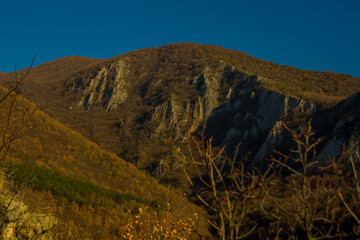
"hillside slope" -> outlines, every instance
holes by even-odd
[[[8,187],[10,192],[22,185],[26,188],[20,191],[27,202],[34,207],[42,206],[47,209],[52,208],[53,214],[57,215],[61,222],[58,231],[77,231],[85,236],[78,235],[81,239],[87,236],[84,232],[94,233],[95,226],[101,227],[97,219],[102,219],[101,221],[110,221],[106,226],[111,228],[103,231],[101,236],[113,238],[122,234],[121,227],[127,223],[127,219],[131,217],[131,212],[139,208],[149,208],[149,215],[156,211],[164,212],[170,216],[185,220],[199,210],[182,196],[162,186],[153,178],[140,171],[130,163],[126,162],[114,154],[104,150],[78,133],[64,126],[36,108],[34,104],[19,96],[13,94],[0,104],[1,119],[0,124],[2,139],[2,144],[9,135],[16,133],[16,140],[7,151],[0,150],[2,155],[8,153],[7,160],[11,163],[5,166],[9,170],[10,182],[15,187]],[[86,220],[90,226],[83,225],[84,214],[88,214]],[[1,88],[1,96],[8,90]],[[113,228],[118,228],[117,232],[111,232]],[[67,224],[72,224],[72,228],[68,229]],[[202,227],[202,233],[206,232],[206,228]],[[167,206],[171,206],[171,214]],[[73,212],[70,216],[68,211]]]
[[[208,137],[214,136],[214,142],[218,145],[226,145],[230,153],[239,142],[243,142],[241,154],[250,153],[254,163],[261,164],[274,147],[281,145],[286,139],[280,134],[282,122],[295,126],[322,109],[330,108],[360,90],[360,79],[348,75],[325,72],[302,70],[257,59],[240,52],[214,46],[185,43],[138,50],[109,59],[87,63],[79,67],[70,66],[66,74],[55,68],[51,74],[57,75],[56,80],[47,80],[46,74],[43,74],[44,84],[35,81],[33,77],[27,78],[28,86],[21,91],[51,116],[86,136],[104,148],[113,152],[141,168],[146,169],[155,176],[159,171],[159,167],[166,169],[173,175],[182,164],[181,159],[173,143],[177,137],[176,130],[177,124],[186,121],[191,114],[192,121],[191,132],[201,130],[207,121],[207,128],[205,132]],[[41,73],[41,66],[33,69]]]

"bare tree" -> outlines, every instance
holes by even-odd
[[[338,226],[339,222],[336,211],[338,203],[334,189],[334,182],[331,174],[325,176],[325,169],[331,169],[331,166],[325,167],[321,167],[316,159],[316,146],[320,143],[322,139],[314,139],[315,133],[311,125],[311,120],[306,125],[300,126],[299,132],[289,129],[284,123],[284,127],[292,134],[292,139],[296,146],[295,149],[291,149],[291,155],[285,155],[278,151],[274,151],[276,156],[271,156],[271,161],[279,166],[280,171],[277,179],[262,179],[260,186],[265,194],[265,200],[269,200],[272,204],[271,207],[262,207],[263,212],[279,226],[277,230],[277,239],[282,233],[295,239],[298,237],[309,239],[324,239],[337,238],[343,236],[343,233],[339,232]],[[281,170],[288,170],[287,174]],[[282,189],[280,193],[275,189]],[[311,171],[316,172],[316,174],[311,174]]]
[[[245,166],[243,160],[235,164],[236,154],[232,159],[224,154],[224,147],[219,150],[213,149],[211,140],[206,141],[203,139],[199,141],[192,136],[192,142],[196,145],[198,157],[195,157],[189,147],[189,152],[191,157],[190,164],[194,168],[201,183],[211,194],[211,198],[205,199],[198,190],[198,185],[195,184],[185,169],[185,174],[199,200],[207,207],[213,211],[217,216],[214,220],[209,222],[218,232],[221,239],[243,239],[250,236],[257,228],[257,224],[249,222],[248,216],[253,213],[256,209],[253,204],[253,199],[255,196],[255,191],[258,186],[256,176],[245,172]],[[203,169],[205,173],[201,170],[199,168]]]
[[[20,85],[29,75],[32,68],[34,61],[35,55],[30,65],[26,72],[21,76],[19,74],[15,66],[15,83],[13,87],[8,90],[6,89],[1,89],[0,98],[1,119],[0,130],[0,163],[3,167],[11,145],[14,141],[27,133],[30,129],[30,122],[34,113],[34,106],[30,103],[24,100],[20,100],[18,95],[14,94],[16,90],[19,89]]]
[[[5,191],[4,183],[7,177],[11,177],[11,173],[7,173],[7,165],[8,163],[7,158],[11,147],[15,141],[24,136],[30,131],[33,125],[33,118],[36,110],[35,105],[22,98],[15,93],[19,88],[22,82],[29,76],[34,61],[35,55],[30,66],[23,75],[19,74],[15,66],[15,84],[10,90],[0,87],[0,180],[1,184],[0,189],[2,195]],[[4,210],[2,209],[1,217],[2,217],[0,233],[2,235],[6,222],[5,217],[15,198],[23,186],[22,182],[17,184],[11,184],[11,187],[7,186],[9,192],[5,194],[11,198]]]
[[[357,225],[353,227],[354,232],[358,237],[360,234],[360,214],[358,210],[360,206],[360,182],[359,173],[360,169],[359,167],[360,161],[359,140],[357,140],[353,137],[350,141],[348,148],[343,148],[342,156],[350,162],[351,168],[353,174],[351,178],[348,179],[348,182],[354,186],[354,190],[353,190],[348,198],[344,197],[345,194],[344,189],[337,189],[337,193],[342,202],[347,210],[356,221]]]
[[[245,172],[245,164],[246,158],[243,158],[239,161],[237,157],[237,150],[233,157],[230,157],[225,154],[225,147],[213,147],[212,143],[212,139],[206,140],[202,132],[200,139],[191,135],[190,127],[191,117],[189,117],[185,127],[186,131],[181,131],[182,128],[178,126],[178,132],[184,144],[183,152],[187,152],[187,161],[188,165],[184,167],[184,173],[196,196],[203,205],[214,214],[212,220],[208,219],[209,224],[216,230],[220,238],[224,240],[233,240],[246,238],[252,235],[258,227],[257,223],[249,220],[249,215],[253,214],[258,209],[253,205],[256,191],[260,187],[257,183],[258,178],[252,173]],[[189,115],[191,116],[191,110]]]

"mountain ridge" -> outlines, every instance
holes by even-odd
[[[244,116],[234,116],[230,118],[233,123],[222,122],[217,125],[217,130],[208,131],[209,135],[222,130],[225,142],[218,141],[219,145],[245,140],[248,132],[242,132],[252,119],[253,131],[257,143],[263,142],[263,147],[255,150],[268,152],[273,144],[268,145],[266,136],[279,125],[282,118],[294,118],[298,115],[303,115],[301,108],[306,104],[315,105],[319,108],[330,108],[352,94],[360,90],[360,79],[349,75],[301,70],[292,67],[279,65],[252,57],[240,52],[210,45],[187,43],[178,43],[155,48],[140,49],[105,60],[90,60],[79,66],[74,65],[64,76],[63,70],[55,68],[53,75],[58,76],[50,81],[44,73],[43,77],[46,84],[36,83],[33,77],[29,75],[28,85],[22,89],[23,95],[34,101],[40,108],[61,122],[83,134],[105,148],[150,171],[155,171],[152,163],[141,163],[145,161],[158,161],[146,146],[151,142],[150,138],[159,136],[169,128],[186,119],[191,111],[194,119],[193,131],[198,131],[211,115],[225,106],[236,109],[241,105]],[[268,97],[276,102],[268,109],[261,108],[261,102]],[[266,126],[262,123],[266,116],[274,116]],[[249,108],[252,103],[255,109],[264,109],[260,115]],[[268,112],[276,106],[277,115]],[[225,131],[222,126],[237,125]],[[259,155],[258,159],[265,157],[265,153]],[[288,104],[289,98],[294,104]],[[164,155],[170,149],[164,150]],[[312,115],[314,111],[306,115]]]
[[[141,49],[104,60],[75,57],[61,60],[42,66],[34,67],[34,71],[17,92],[35,102],[44,113],[39,114],[41,120],[36,129],[20,146],[17,142],[10,155],[11,161],[21,163],[25,159],[32,164],[53,170],[70,177],[100,185],[107,189],[129,190],[129,195],[141,191],[152,200],[157,196],[165,201],[168,194],[181,202],[181,198],[157,183],[156,179],[162,184],[186,193],[193,202],[195,196],[183,171],[189,171],[190,177],[195,181],[197,176],[189,163],[188,155],[184,150],[184,144],[189,140],[184,132],[200,138],[210,139],[213,149],[224,149],[227,156],[239,161],[247,159],[243,172],[255,167],[261,171],[268,166],[268,160],[275,149],[289,157],[294,146],[290,129],[296,131],[311,122],[316,133],[313,137],[323,139],[317,146],[316,160],[326,166],[332,158],[339,158],[343,149],[353,137],[359,138],[359,101],[360,79],[344,74],[308,71],[280,65],[254,58],[243,53],[215,46],[190,43],[182,43],[153,48]],[[0,83],[9,86],[14,82],[14,74],[0,75]],[[133,201],[128,207],[134,208],[142,201]],[[90,186],[92,193],[100,190]]]
[[[67,67],[73,65],[74,67],[61,76],[63,77],[70,72],[75,71],[79,71],[83,67],[87,69],[91,68],[92,63],[96,64],[106,65],[120,59],[128,57],[132,58],[132,61],[138,61],[135,59],[144,54],[148,55],[152,52],[169,51],[173,53],[180,50],[189,48],[190,50],[195,52],[195,56],[198,56],[202,54],[207,54],[212,55],[212,57],[220,56],[221,61],[221,55],[227,54],[232,56],[229,57],[223,57],[232,65],[242,68],[251,74],[260,75],[263,77],[275,80],[274,74],[270,71],[276,72],[289,70],[289,77],[294,74],[293,72],[301,73],[302,81],[305,81],[303,88],[310,88],[306,85],[306,81],[311,83],[311,78],[315,78],[319,79],[320,76],[324,78],[329,78],[330,81],[334,81],[334,76],[340,79],[355,80],[356,86],[354,86],[357,92],[360,88],[357,83],[360,79],[349,75],[338,73],[333,73],[329,71],[320,71],[322,72],[307,70],[303,70],[285,65],[275,64],[270,61],[261,60],[248,55],[245,53],[211,45],[188,43],[179,43],[177,44],[171,44],[154,48],[148,48],[136,50],[126,53],[107,59],[98,59],[83,57],[73,56],[56,59],[33,68],[33,71],[37,71],[53,63],[60,63],[61,66],[66,59],[71,59]],[[81,65],[71,64],[77,61],[79,64],[79,59],[83,59]],[[12,73],[5,73],[5,75],[14,74]],[[242,62],[242,66],[238,65]],[[310,77],[306,75],[310,73]],[[350,93],[346,93],[348,97]],[[345,85],[349,83],[344,82]],[[348,92],[355,92],[352,90]],[[275,68],[272,71],[271,68]],[[237,57],[240,59],[235,59]]]

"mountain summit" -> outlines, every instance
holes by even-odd
[[[178,166],[178,162],[167,159],[173,150],[164,140],[164,134],[168,136],[176,124],[187,119],[190,113],[193,120],[191,131],[199,131],[207,122],[206,135],[214,137],[214,144],[226,145],[229,150],[234,149],[238,142],[243,142],[241,149],[243,153],[251,151],[255,162],[261,162],[273,148],[281,144],[281,140],[276,137],[281,128],[282,121],[294,124],[321,111],[326,111],[351,95],[360,91],[360,79],[344,74],[303,70],[258,59],[241,52],[215,46],[190,43],[180,43],[138,50],[105,60],[76,57],[62,58],[33,68],[30,76],[19,91],[33,101],[48,114],[88,137],[106,149],[116,153],[139,167],[154,173],[162,158],[171,165]],[[11,87],[12,72],[1,78],[1,83]]]
[[[166,220],[171,215],[171,226],[180,227],[174,233],[181,231],[192,233],[195,222],[182,222],[191,213],[201,211],[179,195],[185,194],[190,201],[205,203],[212,220],[209,224],[223,233],[225,225],[230,228],[236,225],[224,224],[224,215],[234,210],[241,212],[245,235],[262,239],[268,234],[298,235],[315,233],[324,236],[341,236],[335,230],[347,235],[348,228],[343,226],[349,217],[341,202],[345,201],[338,189],[343,182],[348,189],[345,198],[352,202],[350,195],[359,189],[357,177],[354,173],[356,184],[345,183],[346,176],[337,164],[328,165],[335,159],[342,159],[348,146],[360,139],[360,79],[344,74],[303,70],[258,59],[244,53],[215,46],[190,43],[182,43],[138,50],[108,59],[96,59],[72,56],[55,60],[32,68],[27,79],[16,92],[34,102],[43,112],[37,112],[34,130],[23,142],[19,141],[9,151],[9,157],[14,164],[16,173],[29,172],[23,165],[37,172],[34,188],[51,192],[56,196],[65,196],[68,211],[78,216],[88,216],[88,221],[83,223],[72,215],[66,224],[76,221],[77,227],[87,233],[92,225],[91,237],[105,222],[104,239],[120,236],[120,232],[149,233],[144,227],[132,228],[146,208],[153,224],[159,224],[158,215],[162,210]],[[269,179],[269,186],[266,181],[259,182],[262,172],[267,173],[270,159],[281,167],[270,169],[274,172],[279,171],[278,179]],[[0,73],[0,83],[9,88],[14,86],[16,73]],[[311,222],[313,229],[309,231],[306,224],[310,211],[308,206],[315,207],[310,213],[327,215]],[[208,227],[203,218],[196,226],[199,236],[209,236]],[[212,159],[210,162],[200,162],[198,171],[192,150],[200,160]],[[284,158],[284,163],[273,157],[274,149]],[[188,213],[179,223],[175,220],[184,212]],[[294,165],[287,165],[290,158],[296,159]],[[91,206],[80,209],[72,204]],[[231,205],[233,200],[241,201],[240,205]],[[356,201],[350,206],[358,210]],[[308,170],[316,172],[310,178]],[[174,191],[167,190],[163,185],[171,187]],[[64,199],[58,199],[56,203],[64,203]],[[220,167],[214,176],[214,167]],[[223,172],[228,178],[219,178]],[[16,74],[23,76],[25,69]],[[221,228],[213,224],[222,222]],[[313,163],[306,162],[311,156]],[[322,232],[323,226],[330,231]],[[183,226],[192,226],[189,231]],[[298,164],[304,166],[298,171]],[[324,210],[323,201],[328,204]],[[130,222],[124,223],[126,216]],[[300,141],[304,136],[306,143]],[[304,158],[301,148],[306,152]],[[319,168],[311,167],[316,163]],[[323,169],[334,172],[318,171]]]

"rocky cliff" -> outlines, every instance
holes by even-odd
[[[293,128],[312,117],[317,133],[327,136],[318,149],[320,159],[327,159],[331,151],[347,141],[347,136],[340,140],[337,136],[342,134],[342,124],[348,125],[339,115],[347,114],[339,107],[334,107],[339,102],[360,90],[360,79],[348,75],[302,70],[257,59],[240,52],[209,45],[199,45],[191,43],[183,43],[139,50],[109,59],[92,61],[90,65],[84,65],[61,77],[51,78],[46,85],[35,79],[30,79],[26,91],[39,106],[52,116],[88,137],[106,149],[116,153],[131,162],[137,164],[140,158],[153,163],[138,165],[151,170],[161,162],[167,162],[168,155],[177,155],[171,147],[165,147],[171,140],[170,136],[178,124],[186,122],[190,115],[192,120],[190,128],[193,133],[200,131],[206,126],[205,133],[207,137],[213,137],[213,143],[219,146],[225,145],[230,154],[241,141],[240,155],[249,153],[254,165],[262,165],[272,149],[286,149],[290,134],[282,128],[284,123]],[[59,76],[53,68],[51,76]],[[332,135],[328,129],[338,128]],[[38,77],[41,73],[35,69]]]
[[[53,238],[53,234],[52,230],[57,224],[57,220],[54,216],[47,214],[41,214],[30,211],[27,205],[26,205],[20,200],[12,195],[0,195],[0,213],[1,235],[1,239],[6,240],[28,239],[41,240],[47,240]]]
[[[252,75],[245,71],[221,62],[215,67],[207,66],[195,75],[188,74],[183,77],[183,81],[156,80],[150,79],[148,75],[144,74],[136,76],[130,74],[133,70],[131,64],[124,59],[107,65],[90,74],[83,77],[72,78],[68,81],[70,93],[77,96],[73,102],[73,112],[80,108],[87,109],[98,106],[114,115],[118,112],[135,112],[137,116],[134,121],[143,126],[138,129],[132,129],[133,136],[146,134],[152,138],[162,135],[163,132],[175,127],[182,122],[187,121],[190,114],[192,119],[190,128],[192,132],[202,131],[202,127],[206,126],[205,132],[206,136],[214,138],[214,144],[221,146],[226,145],[229,152],[233,152],[237,145],[241,142],[240,155],[251,152],[252,165],[260,165],[264,163],[265,159],[274,148],[279,148],[284,140],[283,127],[282,122],[295,126],[313,115],[318,110],[317,106],[300,98],[271,90],[266,85],[270,80],[258,75]],[[139,106],[147,106],[149,111],[145,113],[138,110]],[[127,99],[139,99],[137,106],[132,104]],[[163,166],[164,160],[160,157],[158,166]],[[158,169],[154,172],[162,172]],[[285,133],[286,138],[289,134]]]
[[[314,117],[314,124],[315,128],[318,132],[318,136],[323,136],[325,138],[321,146],[321,150],[319,152],[318,159],[325,162],[329,161],[329,157],[336,157],[340,156],[344,146],[348,146],[350,141],[356,142],[360,142],[360,93],[357,93],[344,100],[334,107],[330,109],[324,110],[317,113]]]

